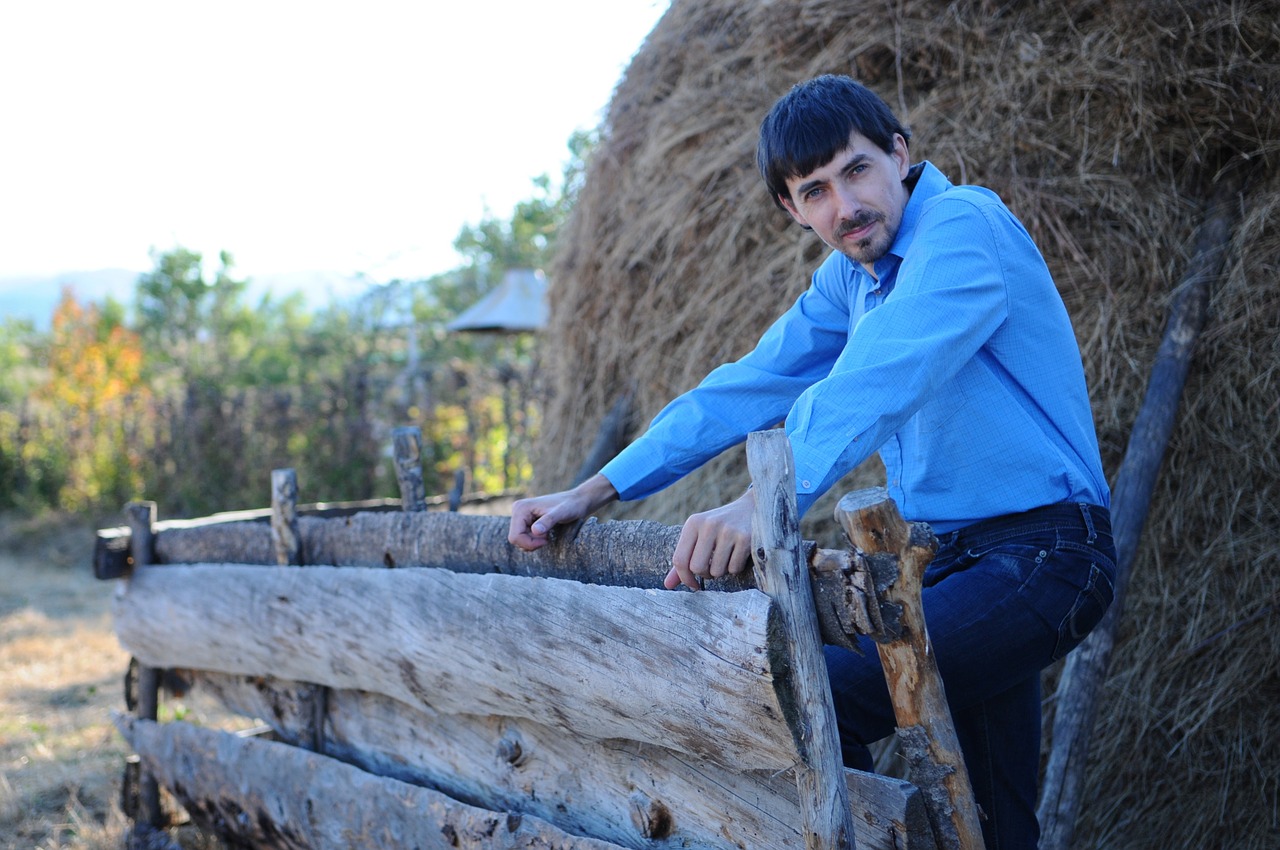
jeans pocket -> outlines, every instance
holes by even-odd
[[[1100,621],[1113,600],[1114,592],[1111,576],[1094,562],[1090,567],[1087,583],[1079,592],[1070,609],[1059,624],[1056,644],[1052,658],[1055,661],[1061,659],[1082,642],[1089,633]]]

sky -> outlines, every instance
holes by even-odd
[[[534,193],[533,178],[543,174],[559,179],[574,130],[595,128],[628,62],[667,7],[667,0],[491,0],[487,2],[272,0],[62,2],[45,0],[0,4],[0,279],[112,268],[149,271],[152,249],[190,248],[212,258],[228,250],[239,276],[258,277],[316,271],[362,276],[373,282],[426,277],[460,265],[451,245],[462,227],[489,213],[501,218]]]

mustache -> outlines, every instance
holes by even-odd
[[[848,234],[865,227],[873,223],[883,221],[885,216],[881,213],[868,211],[858,214],[853,218],[841,222],[836,229],[835,235],[837,239],[842,238]]]

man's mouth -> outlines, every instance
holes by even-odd
[[[836,234],[838,239],[842,240],[852,237],[855,241],[859,241],[867,236],[871,228],[878,222],[882,220],[881,216],[874,214],[868,214],[843,223],[839,227]]]

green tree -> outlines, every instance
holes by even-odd
[[[244,301],[248,281],[232,276],[234,261],[227,251],[219,253],[219,267],[212,279],[207,279],[202,254],[181,247],[152,255],[155,269],[139,278],[136,289],[136,306],[139,330],[148,347],[150,364],[157,369],[176,368],[183,371],[187,378],[237,383],[244,377],[242,370],[252,348],[251,341],[260,334],[265,317],[262,310],[251,309]]]
[[[533,386],[536,369],[534,340],[527,335],[483,335],[446,332],[446,324],[489,292],[510,268],[546,268],[555,250],[555,238],[582,185],[586,161],[596,142],[595,134],[577,133],[569,141],[570,156],[557,188],[546,174],[533,180],[534,196],[515,205],[509,220],[487,213],[477,225],[464,227],[453,244],[465,261],[458,269],[430,278],[413,288],[412,307],[422,365],[417,375],[422,401],[405,411],[410,421],[422,420],[433,468],[427,472],[429,485],[447,487],[454,470],[465,469],[475,489],[488,491],[519,487],[532,475],[527,453],[537,423],[537,394]]]

